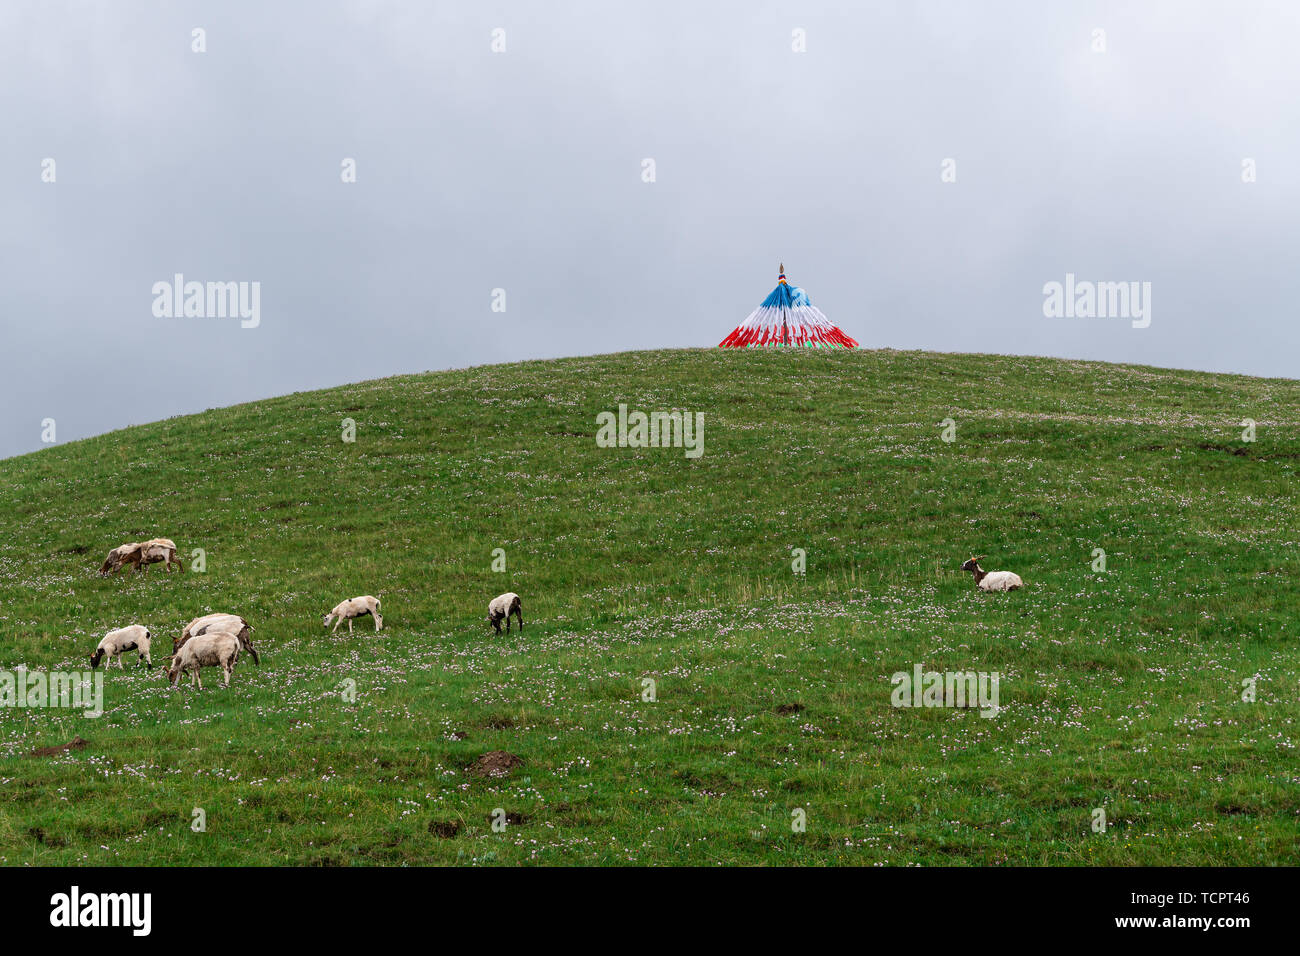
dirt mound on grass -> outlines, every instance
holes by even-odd
[[[440,838],[447,839],[456,837],[460,832],[463,826],[460,821],[431,821],[428,827],[428,832]]]
[[[799,703],[779,704],[775,709],[776,714],[786,715],[798,713],[805,710],[805,706]]]
[[[468,767],[468,772],[473,775],[483,777],[499,777],[507,775],[515,768],[523,764],[523,760],[519,756],[505,751],[491,751],[480,756]]]
[[[37,757],[47,757],[75,750],[83,750],[89,743],[78,735],[71,741],[62,745],[38,748],[30,752],[28,756]]]

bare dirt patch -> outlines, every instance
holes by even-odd
[[[524,761],[519,756],[505,751],[491,751],[480,756],[468,767],[468,772],[472,775],[483,777],[500,777],[508,775],[513,769],[521,765]]]
[[[450,839],[456,837],[464,827],[460,821],[452,820],[454,821],[431,821],[428,826],[428,832],[433,835],[443,839]]]
[[[71,741],[62,745],[38,748],[31,751],[28,756],[37,757],[44,757],[53,756],[58,754],[76,750],[76,751],[83,750],[89,743],[78,735]]]
[[[782,715],[788,715],[801,712],[806,709],[804,705],[797,703],[781,704],[774,708],[775,712]]]

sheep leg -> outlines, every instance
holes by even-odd
[[[227,689],[230,683],[233,671],[233,663],[223,664],[223,670],[224,678],[222,687]]]
[[[353,618],[349,617],[348,619],[349,631],[350,636],[353,632]]]
[[[519,631],[522,632],[523,627],[522,614],[521,610],[518,606],[514,610],[518,623]]]
[[[202,686],[200,674],[200,667],[196,664],[192,670],[193,683],[196,685],[199,690],[202,690]]]
[[[382,627],[382,617],[377,614],[374,615],[375,623],[375,629],[377,633]]]
[[[334,626],[331,633],[335,633],[340,625],[343,621],[343,617],[340,617],[335,620]]]

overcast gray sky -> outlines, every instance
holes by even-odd
[[[1297,200],[1300,196],[1300,3],[786,2],[169,2],[67,3],[6,0],[0,8],[0,311],[5,349],[0,457],[41,448],[42,419],[55,418],[59,442],[205,408],[396,373],[629,349],[717,345],[773,288],[778,260],[828,317],[867,347],[1039,354],[1297,377]],[[260,282],[260,325],[244,329],[237,318],[155,317],[153,287],[179,273],[187,280]],[[1043,285],[1077,280],[1151,282],[1149,327],[1116,318],[1046,318]],[[356,159],[356,183],[341,181],[344,159]],[[206,53],[192,51],[194,29],[205,30]],[[493,289],[505,289],[505,312],[493,312]],[[944,160],[955,160],[956,182],[943,182]],[[1256,182],[1242,182],[1245,159],[1254,160]]]

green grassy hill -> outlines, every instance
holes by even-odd
[[[1046,359],[864,351],[842,354],[708,350],[624,354],[391,378],[172,419],[0,462],[0,669],[81,668],[106,629],[140,621],[156,633],[155,660],[187,620],[210,610],[234,610],[254,622],[262,666],[243,659],[228,690],[207,670],[204,690],[170,690],[160,669],[108,673],[102,719],[59,710],[0,709],[0,862],[7,864],[835,863],[1228,864],[1299,863],[1300,523],[1300,383]],[[1000,715],[988,720],[972,709],[891,707],[891,673],[927,669],[1000,672]],[[596,447],[596,415],[618,407],[704,412],[704,452]],[[95,575],[110,546],[159,534],[206,553],[206,572]],[[365,592],[382,596],[386,628],[329,634],[320,619],[338,600]],[[972,552],[1025,578],[1024,591],[984,595],[957,568]],[[523,595],[526,631],[494,637],[484,621],[488,599],[508,589]],[[479,776],[477,758],[498,749],[523,760],[507,777]],[[86,747],[43,758],[29,752],[79,736]],[[791,572],[793,549],[806,550],[807,575]],[[499,808],[515,822],[495,833],[489,818]],[[356,442],[341,441],[341,419],[356,420]],[[1258,421],[1257,441],[1242,441],[1242,419]],[[207,832],[191,831],[194,808],[206,811]],[[1104,808],[1109,828],[1092,832],[1093,809]],[[944,443],[939,422],[952,418],[957,440]]]

